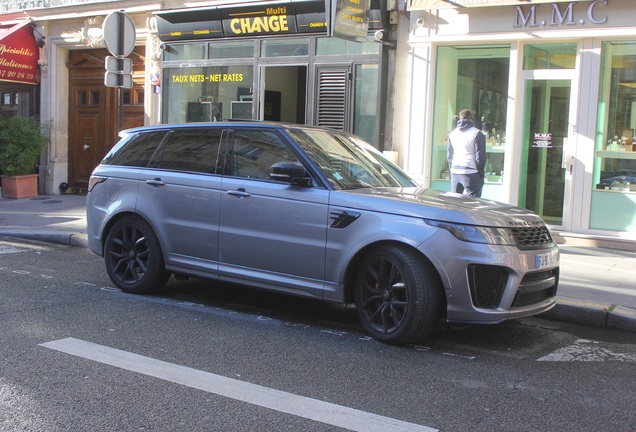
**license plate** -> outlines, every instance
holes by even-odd
[[[554,252],[549,253],[536,255],[535,259],[536,263],[536,269],[541,269],[549,267],[555,267],[559,265],[559,252],[558,251]]]

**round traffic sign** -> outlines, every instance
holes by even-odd
[[[110,13],[105,19],[102,28],[104,41],[109,52],[114,56],[128,56],[134,48],[136,35],[134,23],[130,17],[122,11],[119,11]]]

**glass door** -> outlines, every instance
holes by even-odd
[[[533,79],[524,80],[523,124],[519,198],[519,205],[538,213],[548,224],[557,226],[566,225],[568,206],[573,165],[572,153],[568,140],[571,129],[571,92],[572,84],[570,79]]]

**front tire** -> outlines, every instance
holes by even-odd
[[[115,285],[123,291],[136,294],[144,294],[153,292],[161,288],[166,282],[170,275],[165,269],[161,247],[156,235],[148,223],[140,218],[133,216],[126,216],[115,223],[108,235],[104,247],[104,255],[107,273]]]
[[[355,302],[358,316],[363,327],[374,338],[387,344],[402,344],[413,343],[426,337],[433,329],[438,319],[441,305],[441,283],[435,269],[429,261],[415,252],[404,247],[391,245],[377,248],[366,255],[358,270],[355,283]]]

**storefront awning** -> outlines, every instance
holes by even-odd
[[[32,25],[27,22],[8,26],[0,27],[0,81],[30,84],[37,84],[36,80],[38,68],[39,51],[34,37]]]
[[[495,6],[520,6],[544,3],[549,3],[570,2],[573,0],[407,0],[407,9],[412,11],[417,10],[426,10],[450,8],[490,7]]]
[[[208,8],[156,11],[159,38],[163,41],[207,40],[211,39],[237,37],[252,37],[268,35],[295,34],[327,34],[327,21],[325,0],[289,0],[277,2],[254,2],[244,5],[233,4]],[[371,0],[371,9],[369,13],[369,31],[383,29],[380,0]]]

